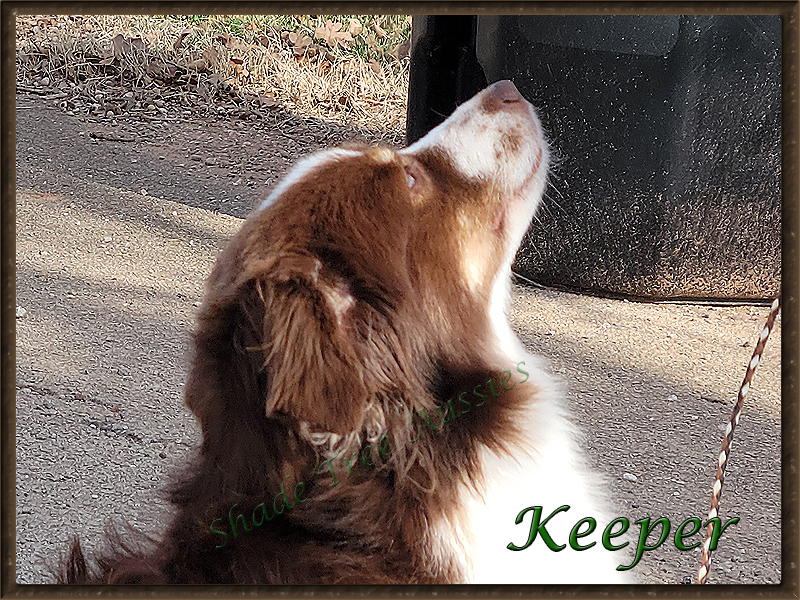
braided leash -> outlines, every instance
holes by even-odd
[[[780,291],[772,304],[765,326],[761,333],[757,344],[750,361],[726,430],[719,459],[712,491],[712,499],[708,519],[717,517],[725,471],[729,457],[734,431],[739,424],[740,412],[748,392],[756,369],[760,361],[768,338],[771,332],[780,309],[781,301]],[[711,551],[710,547],[713,529],[713,524],[708,524],[706,531],[706,537],[702,547],[701,563],[697,575],[697,584],[703,584],[707,582],[709,569],[711,561]]]

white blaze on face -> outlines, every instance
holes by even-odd
[[[314,153],[303,158],[296,163],[291,169],[279,182],[269,195],[261,204],[257,210],[262,211],[270,206],[293,185],[304,178],[307,174],[320,166],[344,158],[360,155],[359,151],[350,150],[337,148]]]
[[[549,158],[549,152],[539,119],[532,105],[519,96],[519,102],[491,111],[486,109],[487,95],[493,94],[493,85],[485,90],[458,107],[448,119],[412,145],[399,153],[412,155],[436,148],[445,153],[457,171],[468,179],[487,183],[506,196],[508,204],[506,239],[509,250],[509,265],[544,194]],[[489,97],[488,102],[498,104]]]
[[[401,152],[411,154],[434,147],[443,150],[453,162],[456,169],[467,178],[500,183],[509,191],[517,191],[533,176],[540,175],[543,182],[547,167],[548,154],[540,123],[533,107],[527,101],[522,100],[526,110],[500,110],[489,113],[480,106],[488,89],[459,106],[447,120],[432,130],[425,136]],[[509,134],[517,134],[521,136],[520,148],[515,152],[503,150],[503,137]]]

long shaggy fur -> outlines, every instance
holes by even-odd
[[[505,372],[527,357],[502,317],[511,260],[542,193],[547,150],[534,111],[506,81],[480,94],[422,142],[400,153],[386,148],[349,148],[325,152],[302,161],[248,220],[221,255],[209,279],[197,323],[185,398],[202,427],[203,440],[196,459],[172,485],[170,498],[178,514],[163,537],[136,549],[111,535],[108,548],[89,564],[76,540],[58,578],[65,583],[239,583],[326,584],[447,583],[469,581],[478,567],[466,555],[475,521],[470,506],[479,506],[489,481],[505,470],[488,466],[541,460],[536,444],[569,427],[556,409],[530,412],[537,402],[548,402],[549,379],[532,368],[531,380],[491,396],[487,406],[456,413],[453,404],[462,394],[499,389]],[[288,498],[299,481],[308,499],[246,533],[241,522],[235,540],[229,521],[261,513],[284,490]],[[387,439],[392,454],[372,452],[370,461],[361,460],[368,444],[376,448]],[[211,525],[227,530],[225,544]],[[549,420],[531,425],[532,413]],[[425,426],[423,413],[439,426]],[[513,525],[514,514],[501,515]]]

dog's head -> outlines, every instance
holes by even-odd
[[[302,159],[252,215],[222,255],[208,283],[207,298],[199,322],[194,375],[186,399],[205,425],[227,405],[249,402],[271,417],[293,420],[310,435],[375,437],[392,420],[405,420],[410,412],[423,406],[434,362],[446,355],[465,362],[492,337],[489,310],[498,287],[507,284],[510,264],[544,190],[548,153],[535,110],[508,80],[496,83],[459,107],[447,121],[401,152],[384,147],[352,147],[324,151]],[[222,398],[210,398],[204,386],[223,385]]]

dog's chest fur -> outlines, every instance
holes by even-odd
[[[569,533],[575,523],[586,516],[597,519],[596,538],[612,518],[603,491],[607,485],[603,477],[591,471],[581,451],[581,436],[571,421],[564,406],[562,385],[547,374],[542,359],[529,354],[513,333],[505,317],[502,304],[506,304],[508,291],[507,279],[501,278],[497,284],[491,310],[499,355],[505,355],[507,364],[524,359],[531,387],[528,405],[521,410],[517,425],[524,433],[524,441],[514,443],[504,452],[482,447],[478,464],[482,477],[477,485],[464,483],[459,487],[451,514],[435,524],[430,538],[432,551],[459,564],[467,581],[477,584],[576,583],[631,583],[631,575],[616,570],[617,565],[625,563],[623,553],[610,553],[597,544],[588,550],[573,551],[568,544]],[[568,545],[560,553],[549,549],[539,535],[530,547],[522,551],[508,550],[509,542],[520,548],[527,541],[532,518],[530,511],[520,524],[515,524],[516,515],[528,507],[543,506],[543,518],[563,505],[570,506],[569,510],[556,515],[547,525],[546,530],[558,544]]]

